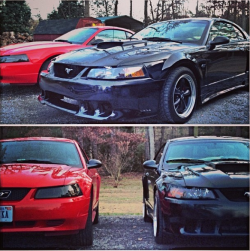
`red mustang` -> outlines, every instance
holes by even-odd
[[[46,235],[72,235],[70,241],[76,245],[91,245],[93,241],[92,223],[98,223],[99,207],[100,176],[95,169],[101,166],[101,162],[93,159],[89,160],[84,152],[75,140],[56,138],[18,138],[16,139],[0,140],[0,154],[1,158],[0,167],[0,232],[6,233],[21,232],[42,232]]]
[[[98,44],[99,42],[114,41],[119,41],[128,39],[134,32],[123,28],[106,26],[96,26],[94,27],[90,27],[75,29],[59,37],[53,41],[33,42],[10,45],[0,48],[0,65],[1,69],[0,74],[0,83],[21,84],[26,84],[31,85],[37,83],[39,74],[41,71],[46,69],[52,58],[64,53],[81,48]]]

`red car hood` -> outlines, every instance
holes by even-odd
[[[0,55],[19,54],[24,53],[28,51],[43,49],[54,48],[54,47],[58,48],[59,47],[72,48],[72,50],[83,47],[82,45],[78,44],[72,44],[64,42],[63,42],[43,41],[41,42],[34,42],[15,44],[6,46],[2,48],[0,48]]]
[[[52,186],[59,186],[65,184],[65,179],[70,179],[70,178],[74,179],[80,176],[84,176],[84,169],[74,168],[70,166],[63,165],[49,164],[4,164],[0,166],[0,187],[28,187],[32,188]]]

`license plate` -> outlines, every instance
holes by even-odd
[[[67,97],[64,97],[63,100],[64,102],[75,105],[78,105],[78,101]]]
[[[0,206],[0,222],[12,222],[13,220],[13,207],[11,206]]]

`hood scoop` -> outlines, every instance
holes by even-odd
[[[216,169],[221,171],[225,173],[249,173],[249,163],[219,163],[214,165]]]

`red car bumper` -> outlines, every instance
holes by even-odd
[[[0,75],[0,83],[21,84],[26,84],[33,85],[37,83],[38,73],[41,66],[40,64],[34,64],[30,62],[23,62],[21,63],[2,63],[0,64],[1,68]]]
[[[88,213],[89,203],[90,199],[83,196],[72,198],[48,199],[24,199],[18,202],[10,202],[6,201],[1,203],[1,206],[12,206],[13,210],[13,222],[0,222],[0,232],[6,233],[21,232],[44,232],[48,235],[55,235],[75,233],[80,229],[84,229],[86,224]]]

